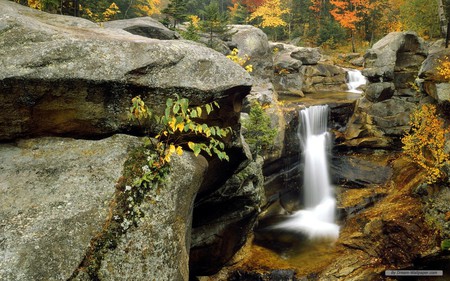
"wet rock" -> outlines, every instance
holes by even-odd
[[[245,242],[249,233],[252,229],[259,211],[265,201],[265,197],[263,187],[263,178],[262,171],[263,159],[259,156],[256,161],[246,162],[237,170],[222,184],[209,185],[211,189],[202,191],[197,197],[195,205],[192,234],[192,245],[190,255],[190,269],[193,275],[210,275],[215,273],[220,270],[225,263],[229,261]]]
[[[132,97],[140,94],[149,107],[160,114],[163,109],[166,98],[171,97],[176,93],[183,97],[189,98],[193,104],[202,104],[215,100],[221,102],[224,116],[217,116],[216,121],[227,123],[231,120],[231,126],[238,130],[237,123],[241,101],[250,90],[251,78],[245,70],[222,55],[207,48],[192,44],[186,41],[152,39],[134,35],[119,29],[102,28],[86,19],[44,13],[9,1],[1,1],[0,6],[0,25],[7,26],[0,36],[0,64],[5,67],[0,68],[0,90],[3,102],[0,106],[0,140],[8,140],[24,137],[51,135],[85,137],[96,138],[130,130],[126,112]]]
[[[367,88],[365,92],[365,97],[372,102],[380,102],[384,100],[389,99],[394,95],[395,87],[393,83],[389,82],[382,82],[380,83],[371,83]]]
[[[103,26],[107,28],[121,29],[136,35],[151,38],[166,40],[180,39],[181,37],[178,33],[169,29],[162,24],[156,20],[150,17],[140,17],[138,18],[109,21],[103,23]]]
[[[331,174],[334,182],[347,187],[354,188],[385,184],[392,175],[393,174],[392,167],[389,166],[386,157],[387,153],[380,151],[379,152],[357,153],[333,153],[333,157],[331,163]]]
[[[232,273],[228,280],[231,281],[294,281],[301,280],[296,278],[296,274],[294,270],[273,270],[272,272],[266,273],[249,272],[241,271],[236,271]]]

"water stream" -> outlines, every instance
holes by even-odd
[[[362,93],[362,91],[358,89],[361,86],[365,84],[366,84],[367,80],[366,79],[359,70],[348,70],[347,73],[347,81],[348,79],[347,85],[349,89],[348,92],[357,93]]]
[[[299,135],[304,157],[304,181],[303,185],[304,193],[304,202],[305,209],[296,212],[285,221],[275,227],[301,233],[312,239],[337,239],[339,235],[339,226],[334,223],[335,217],[336,202],[333,196],[332,187],[330,181],[327,152],[329,151],[330,143],[330,139],[327,126],[328,114],[329,110],[327,105],[320,105],[307,108],[300,111],[301,120],[299,128]]]

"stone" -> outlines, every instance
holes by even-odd
[[[109,204],[115,192],[115,185],[121,174],[128,150],[141,143],[134,137],[117,135],[110,138],[97,141],[52,138],[32,139],[20,141],[16,144],[0,144],[0,152],[2,159],[0,166],[0,240],[3,244],[0,248],[0,279],[21,281],[36,280],[67,280],[78,267],[83,258],[92,238],[101,230],[109,212]]]
[[[416,79],[420,68],[427,55],[428,50],[424,40],[412,32],[395,32],[389,34],[376,43],[365,53],[365,67],[362,72],[369,80],[365,93],[356,104],[354,115],[350,120],[344,135],[342,144],[348,146],[362,146],[396,148],[400,146],[400,138],[409,128],[409,113],[427,98],[424,93],[416,92]],[[428,88],[429,84],[423,82],[424,88]]]
[[[298,72],[301,65],[302,65],[302,61],[293,57],[292,57],[291,53],[298,49],[298,47],[289,44],[277,43],[272,43],[271,47],[273,54],[274,66],[275,72],[279,72],[283,70],[290,72]]]
[[[319,48],[301,47],[297,47],[293,52],[292,50],[291,57],[298,60],[299,60],[305,65],[314,65],[318,63],[322,57],[321,53]]]
[[[109,138],[96,141],[65,138],[43,138],[20,141],[16,144],[1,144],[0,149],[4,161],[0,165],[0,211],[1,217],[0,226],[1,256],[5,257],[0,262],[0,279],[5,280],[91,280],[83,270],[76,271],[90,248],[90,243],[102,234],[109,224],[116,188],[116,184],[120,177],[130,150],[143,144],[138,138],[124,135],[115,135]],[[207,166],[206,160],[202,157],[194,157],[192,153],[185,152],[181,157],[177,156],[172,158],[172,171],[178,172],[170,174],[166,185],[152,194],[153,204],[150,200],[141,206],[145,213],[138,226],[131,227],[101,259],[101,266],[98,275],[100,280],[146,280],[150,277],[156,280],[189,280],[188,261],[193,202]]]
[[[244,56],[246,55],[251,59],[247,62],[253,66],[253,71],[250,75],[261,78],[270,78],[273,72],[273,62],[271,58],[272,54],[270,49],[269,42],[265,33],[260,29],[250,25],[231,25],[230,33],[232,34],[231,41],[239,50],[239,55]]]
[[[221,104],[222,114],[216,121],[223,122],[238,130],[235,122],[238,118],[240,105],[244,96],[250,92],[251,78],[245,70],[224,56],[206,47],[180,40],[160,40],[134,35],[122,30],[103,28],[85,19],[44,13],[18,4],[11,1],[0,1],[0,24],[4,25],[6,31],[0,34],[0,90],[3,101],[0,105],[0,140],[12,140],[17,138],[50,135],[97,138],[120,132],[128,132],[130,128],[126,112],[132,97],[140,94],[149,107],[157,113],[161,113],[165,100],[176,93],[189,99],[195,106],[214,100]]]
[[[192,235],[192,245],[190,255],[190,270],[193,275],[210,275],[219,271],[245,243],[247,236],[252,229],[258,214],[265,201],[265,197],[263,187],[263,178],[262,171],[263,159],[259,157],[254,161],[248,162],[235,172],[222,184],[216,183],[219,186],[213,190],[205,190],[201,189],[201,193],[197,197],[194,213]],[[221,174],[225,173],[222,169]]]
[[[324,91],[346,91],[348,88],[346,84],[346,70],[341,67],[329,64],[319,63],[315,65],[303,65],[301,68],[301,73],[303,81],[301,90],[305,93],[312,93]]]
[[[419,72],[420,83],[427,94],[432,97],[440,103],[446,101],[450,101],[450,89],[449,82],[443,76],[439,74],[440,61],[447,61],[447,59],[450,55],[450,51],[447,49],[442,49],[444,50],[437,51],[429,55],[423,63]]]
[[[181,37],[178,33],[169,29],[162,24],[158,21],[150,17],[140,17],[138,18],[127,19],[110,21],[102,23],[104,27],[108,28],[121,29],[136,35],[163,40],[167,40],[180,39]]]
[[[186,152],[180,157],[173,157],[171,162],[172,170],[166,185],[151,194],[157,203],[146,200],[140,207],[146,215],[140,219],[138,227],[132,227],[117,242],[117,247],[104,255],[99,273],[100,280],[168,280],[189,280],[189,256],[191,237],[191,224],[194,200],[202,182],[208,165],[207,161],[201,156],[196,158],[192,153]]]

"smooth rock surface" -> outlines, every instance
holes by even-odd
[[[179,40],[157,40],[131,34],[123,30],[103,28],[85,19],[44,13],[9,1],[0,0],[0,65],[0,90],[2,101],[0,107],[0,140],[8,140],[24,137],[48,135],[90,137],[99,137],[129,130],[129,124],[126,114],[131,98],[140,94],[149,107],[160,113],[167,98],[177,94],[190,99],[193,104],[202,104],[215,100],[220,102],[224,109],[238,107],[241,101],[250,90],[251,78],[245,70],[221,54],[205,47]],[[230,116],[224,116],[220,118],[225,124]]]
[[[108,215],[109,205],[115,191],[115,185],[122,172],[123,164],[130,148],[141,143],[136,138],[123,135],[117,135],[110,138],[98,141],[77,140],[64,138],[48,138],[24,140],[16,144],[0,144],[0,242],[0,279],[20,281],[39,280],[67,280],[76,269],[83,258],[92,238],[100,231]]]

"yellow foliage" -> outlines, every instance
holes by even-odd
[[[35,9],[42,10],[43,6],[43,4],[41,0],[28,0],[28,6]]]
[[[263,19],[259,26],[264,27],[270,27],[285,26],[286,22],[280,17],[283,15],[291,11],[288,9],[281,9],[281,0],[265,0],[263,4],[256,9],[250,16],[250,21],[259,17]]]
[[[103,15],[103,19],[104,21],[108,21],[112,19],[119,13],[121,13],[119,8],[114,2],[101,14]]]
[[[189,18],[190,22],[195,28],[199,28],[199,26],[200,18],[196,15],[190,15]]]
[[[161,13],[160,9],[161,1],[159,0],[138,0],[136,4],[133,6],[138,12],[141,16],[150,16],[155,14],[159,14]]]
[[[253,69],[252,65],[248,65],[244,66],[250,58],[246,55],[242,58],[243,57],[239,57],[239,50],[236,48],[234,48],[231,53],[232,54],[227,55],[227,58],[231,59],[234,62],[245,68],[246,71],[250,73],[251,71],[252,73]]]
[[[444,60],[438,60],[439,64],[440,64],[437,68],[439,75],[440,75],[446,80],[450,80],[450,61],[448,56],[446,56],[445,55]]]
[[[445,134],[450,133],[450,128],[445,128],[442,120],[437,117],[436,106],[429,104],[424,104],[422,107],[414,111],[410,117],[410,121],[411,131],[405,134],[402,140],[404,153],[413,161],[419,165],[427,171],[427,182],[431,184],[436,182],[444,176],[444,175],[441,169],[449,159],[449,155],[445,150]]]

